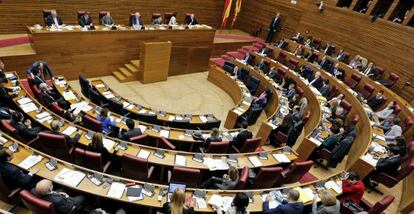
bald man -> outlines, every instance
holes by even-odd
[[[65,141],[66,141],[68,147],[70,148],[74,146],[75,146],[80,138],[82,132],[80,131],[82,130],[78,130],[78,132],[72,139],[70,136],[63,134],[60,130],[60,121],[58,120],[52,120],[51,125],[50,123],[51,129],[52,130],[46,132],[57,135],[62,135],[65,137]]]
[[[64,214],[69,213],[74,209],[82,204],[84,200],[84,196],[80,195],[79,196],[71,197],[66,193],[61,191],[53,191],[53,184],[50,180],[44,179],[37,183],[35,189],[32,189],[32,194],[33,194],[43,200],[48,201],[52,203],[55,209],[55,212],[59,214]]]

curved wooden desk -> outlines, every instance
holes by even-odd
[[[205,170],[209,170],[208,166],[192,159],[195,153],[191,152],[186,152],[163,149],[154,147],[125,142],[128,145],[126,150],[119,149],[116,153],[119,158],[121,156],[125,153],[135,156],[142,150],[149,151],[151,154],[148,159],[149,163],[158,165],[171,167],[175,166],[175,156],[178,155],[186,156],[186,166],[184,167],[195,168]],[[78,130],[82,131],[79,143],[85,147],[92,141],[85,136],[91,131],[80,126],[71,123],[65,120],[43,107],[43,112],[48,112],[51,117],[56,120],[60,120],[64,122],[64,124],[61,128],[62,132],[69,127],[74,127]],[[252,169],[256,167],[250,162],[248,157],[253,156],[258,156],[259,152],[254,152],[252,153],[245,153],[235,154],[237,158],[238,163],[237,167],[240,168],[247,166]],[[282,153],[284,148],[275,148],[276,149],[266,151],[269,159],[261,161],[264,166],[271,166],[281,164],[271,155],[275,153]],[[42,106],[38,102],[38,101],[31,97],[23,88],[19,93],[18,97],[14,98],[16,105],[21,108],[19,101],[23,98],[27,98],[38,107]],[[39,114],[34,110],[26,113],[33,121],[37,121],[46,129],[50,130],[50,122],[52,119],[45,121],[41,121],[35,116]],[[113,146],[107,148],[110,153],[114,152],[115,148],[123,141],[117,139],[106,137],[111,141],[115,142]],[[165,156],[162,160],[154,155],[157,149],[165,151]],[[206,154],[203,155],[217,159],[229,154]],[[293,151],[288,157],[293,163],[297,158],[297,154]],[[76,131],[70,135],[73,137],[76,135]],[[9,81],[8,85],[11,86],[13,82]]]
[[[116,176],[95,171],[63,161],[57,158],[53,157],[31,148],[24,144],[18,142],[18,149],[10,162],[18,166],[23,161],[30,156],[34,155],[42,157],[42,160],[33,166],[25,169],[27,170],[33,168],[39,169],[36,173],[36,175],[42,178],[47,179],[64,186],[69,189],[113,201],[139,205],[154,208],[161,208],[166,201],[165,195],[160,202],[157,200],[159,191],[167,189],[167,186],[158,184],[151,183],[128,179]],[[293,184],[278,188],[264,189],[253,189],[248,191],[253,193],[253,202],[248,205],[248,210],[252,212],[262,212],[262,194],[274,190],[280,190],[290,188],[296,188],[301,191],[317,189],[321,190],[321,187],[315,186],[321,182],[322,185],[329,181],[339,182],[339,173],[316,181],[303,184]],[[125,184],[129,186],[132,184],[140,185],[149,184],[155,187],[154,190],[154,194],[150,197],[145,195],[143,200],[129,201],[125,189],[120,198],[112,198],[107,195],[110,187],[107,183],[111,181]],[[57,176],[64,169],[74,170],[83,173],[86,175],[76,187],[63,182],[56,180]],[[206,192],[206,200],[207,202],[214,193],[222,196],[229,196],[233,197],[238,192],[245,191],[247,190],[226,190],[228,191],[205,189],[187,188],[186,195],[192,196],[193,192],[197,190]],[[5,142],[2,143],[6,148],[13,144],[16,140],[1,132]],[[91,177],[96,175],[100,175],[104,178],[103,180],[104,184],[97,186],[91,181]],[[51,159],[57,160],[57,169],[52,171],[48,170],[45,165]],[[216,212],[208,204],[206,208],[199,208],[195,205],[195,210],[198,212]],[[326,189],[334,195],[341,194],[328,187],[328,189]],[[312,201],[305,201],[306,204],[310,204]]]

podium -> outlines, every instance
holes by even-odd
[[[167,81],[170,65],[170,60],[172,43],[169,41],[165,42],[140,42],[140,69],[138,77],[139,81],[144,84],[162,81]]]

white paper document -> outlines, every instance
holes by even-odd
[[[210,171],[219,170],[228,170],[229,168],[229,167],[226,161],[224,161],[221,159],[214,159],[207,157],[205,157],[203,163],[204,164],[208,167]]]
[[[199,117],[202,122],[205,123],[209,120],[206,119],[208,118],[202,115],[199,116]]]
[[[169,136],[169,131],[167,130],[160,130],[160,136],[163,137],[168,138]]]
[[[71,91],[67,91],[69,92],[63,92],[62,96],[63,96],[65,100],[72,100],[76,99],[76,98],[75,94]]]
[[[62,134],[64,134],[70,136],[76,131],[77,131],[77,128],[72,126],[68,126],[63,132],[62,130]]]
[[[143,134],[147,129],[147,127],[143,125],[138,125],[138,127],[141,131]]]
[[[109,139],[104,138],[103,140],[103,144],[105,148],[109,151],[112,150],[115,144],[115,142]]]
[[[233,197],[225,196],[224,197],[216,194],[213,194],[208,201],[208,205],[209,204],[213,206],[213,205],[217,207],[221,207],[224,212],[228,212],[226,211],[230,208],[233,201]]]
[[[17,165],[20,167],[26,170],[30,169],[32,167],[38,163],[43,159],[43,157],[39,155],[30,155],[30,156],[26,158],[21,162]]]
[[[259,167],[263,165],[262,163],[257,156],[251,156],[247,158],[249,159],[249,160],[253,165],[255,167]]]
[[[29,98],[27,97],[23,97],[25,98],[22,98],[17,101],[19,104],[19,105],[23,105],[31,102],[33,101]]]
[[[103,84],[98,84],[94,86],[97,88],[104,88],[106,86]]]
[[[48,112],[43,112],[41,113],[36,115],[36,118],[39,119],[46,118],[44,117],[50,116],[50,113]]]
[[[149,151],[148,151],[141,149],[138,154],[137,157],[140,158],[144,159],[148,159],[149,155],[150,157],[151,152]]]
[[[81,182],[86,175],[85,173],[79,171],[73,170],[66,168],[64,168],[55,176],[54,181],[63,183],[64,184],[75,187]]]
[[[181,155],[176,155],[175,158],[175,165],[186,166],[186,157]]]
[[[273,157],[280,163],[289,163],[291,162],[289,158],[284,154],[272,154]]]
[[[330,189],[332,189],[339,194],[342,193],[342,186],[339,185],[334,181],[331,180],[329,181],[324,184],[325,188]]]
[[[22,105],[20,105],[20,108],[26,113],[30,112],[35,111],[38,109],[36,105],[32,102]]]
[[[126,186],[125,184],[117,182],[113,182],[111,185],[107,194],[108,197],[117,198],[117,199],[121,198],[125,190]]]

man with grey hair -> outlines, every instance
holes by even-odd
[[[279,198],[276,196],[277,198],[273,200],[277,200],[281,202],[281,204],[275,208],[271,209],[269,207],[269,200],[271,200],[269,196],[268,197],[264,203],[263,201],[263,213],[266,214],[280,214],[284,213],[295,214],[302,214],[304,209],[304,206],[302,202],[298,202],[300,195],[300,194],[297,190],[293,189],[292,189],[288,192],[287,199]]]
[[[66,110],[69,109],[70,105],[64,98],[59,96],[58,94],[54,92],[52,88],[50,87],[45,83],[41,83],[40,85],[39,83],[39,89],[41,93],[40,96],[40,100],[43,104],[49,108],[50,108],[53,103],[55,103],[59,105],[62,108]]]
[[[46,132],[56,135],[60,135],[64,136],[66,142],[68,147],[70,148],[76,145],[83,131],[79,130],[78,131],[78,132],[73,138],[67,135],[62,133],[60,130],[62,124],[61,124],[59,120],[52,120],[51,125],[50,123],[51,129],[51,130]]]
[[[66,193],[62,191],[56,190],[58,191],[53,191],[53,185],[52,181],[45,179],[43,179],[37,183],[35,188],[31,190],[32,194],[33,194],[41,199],[52,203],[54,208],[55,208],[56,213],[61,214],[71,213],[71,211],[77,208],[83,203],[85,199],[84,196],[80,195],[73,197],[71,197]]]

